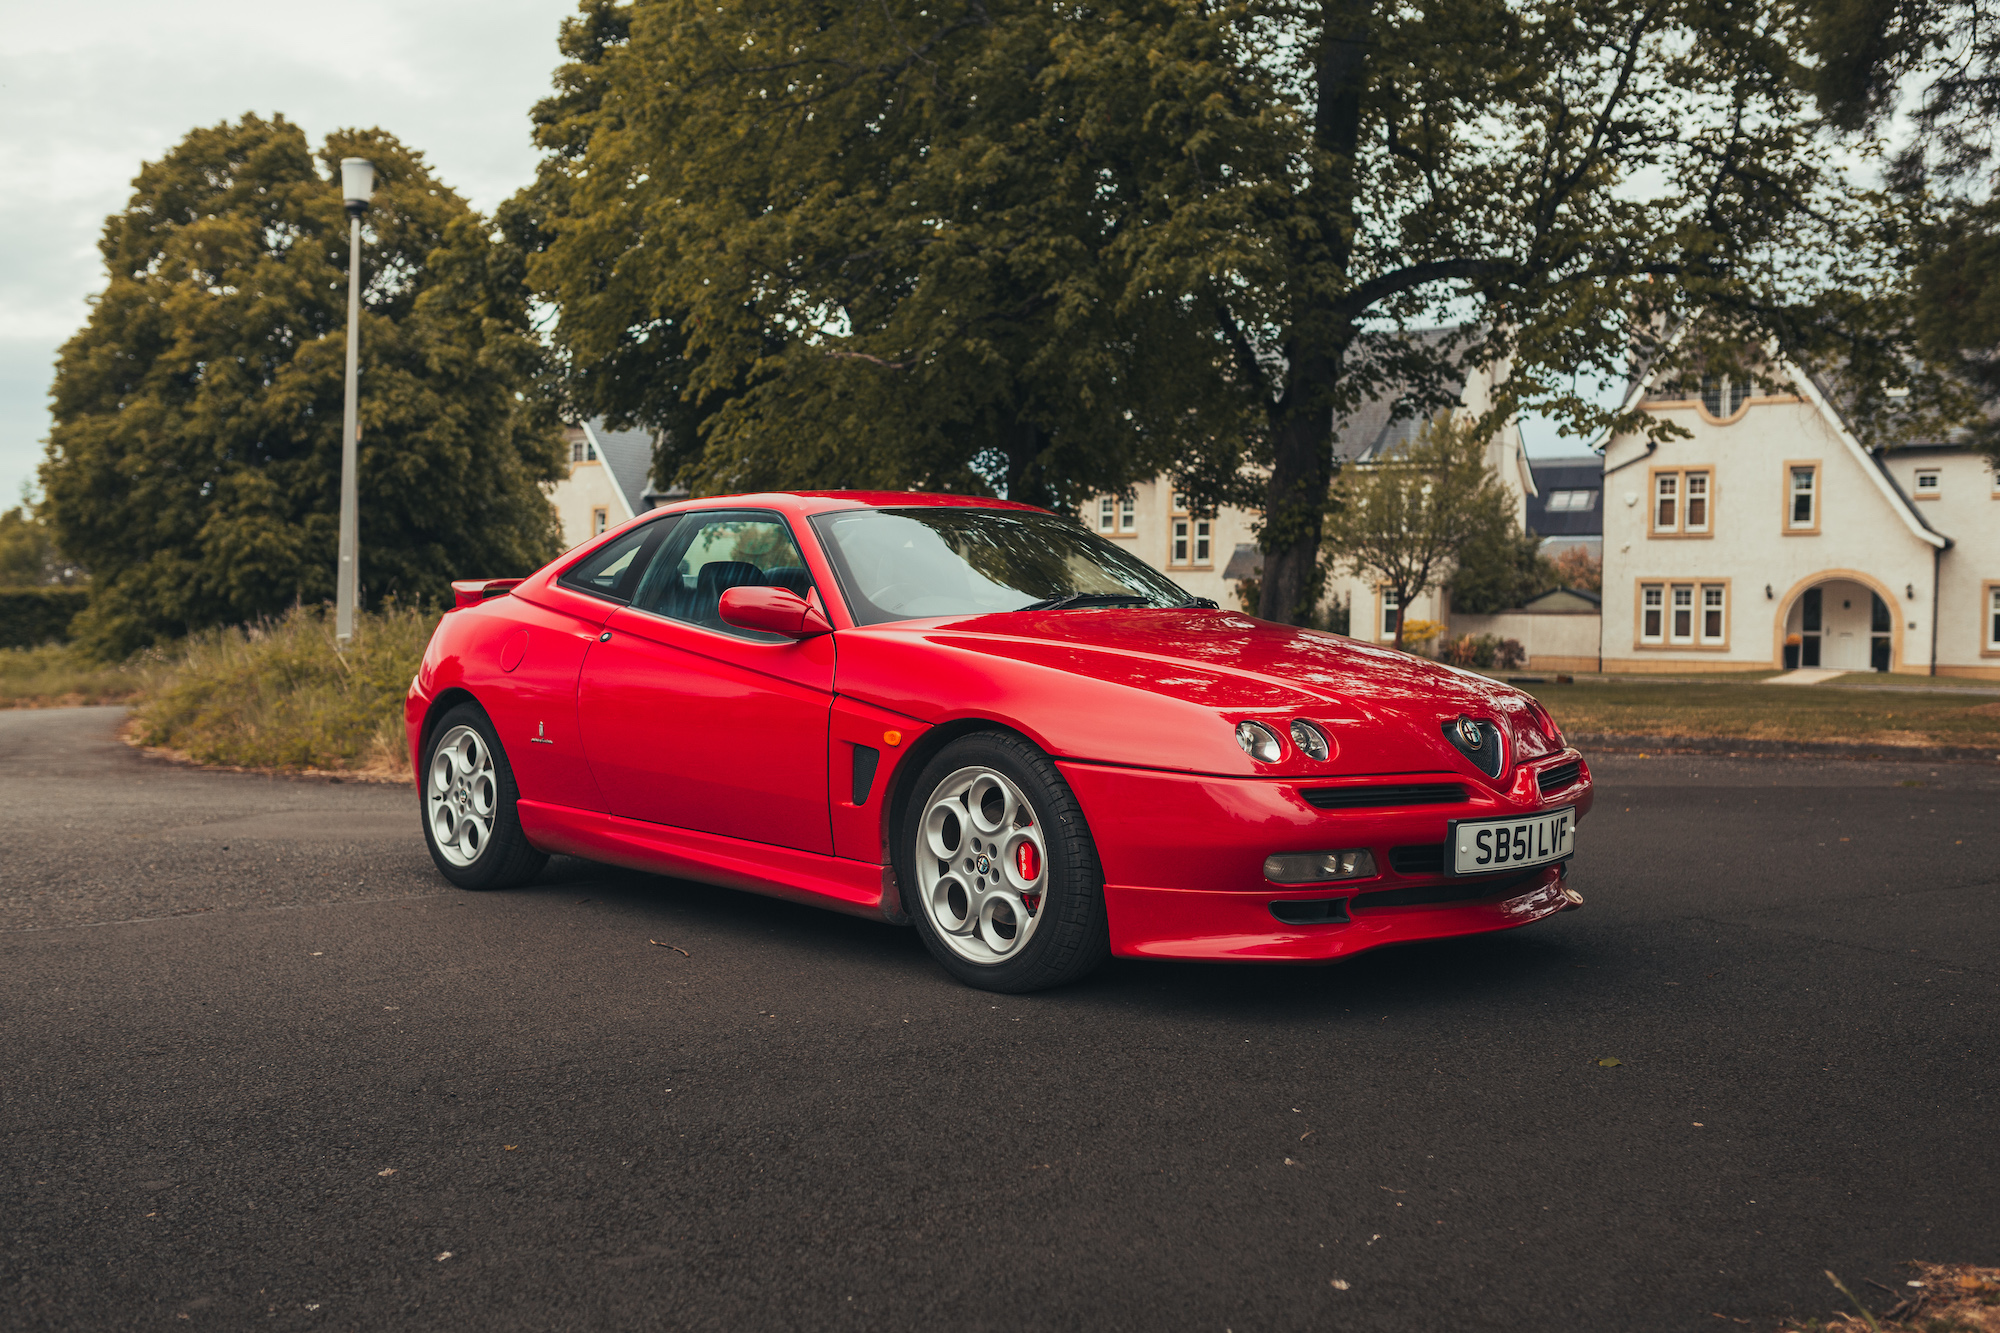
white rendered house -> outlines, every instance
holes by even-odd
[[[1646,386],[1646,410],[1686,428],[1692,437],[1654,443],[1637,434],[1613,437],[1604,448],[1602,669],[1625,672],[1737,671],[1798,666],[2000,678],[2000,486],[1982,455],[1958,443],[1919,443],[1884,453],[1864,450],[1822,388],[1796,367],[1784,366],[1796,393],[1724,377],[1710,378],[1698,390],[1657,382]]]
[[[564,548],[569,549],[667,500],[685,493],[676,488],[663,493],[651,481],[654,441],[645,431],[609,431],[600,419],[566,427],[564,433],[570,452],[568,476],[549,487],[549,498],[561,524]]]

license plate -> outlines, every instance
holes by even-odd
[[[1575,808],[1566,807],[1525,817],[1475,821],[1454,821],[1451,826],[1452,868],[1455,875],[1484,874],[1545,864],[1565,859],[1573,854]]]

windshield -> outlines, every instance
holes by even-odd
[[[845,592],[856,623],[864,625],[907,619],[1013,611],[1066,602],[1080,606],[1178,607],[1196,604],[1182,588],[1112,543],[1061,517],[1030,511],[922,507],[840,511],[811,519]]]

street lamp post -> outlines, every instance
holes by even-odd
[[[358,349],[359,341],[361,220],[368,207],[374,184],[374,165],[366,159],[351,157],[341,160],[341,173],[345,207],[350,223],[350,250],[338,560],[336,592],[336,644],[344,649],[351,641],[358,590]]]

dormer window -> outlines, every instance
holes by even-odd
[[[1593,489],[1554,490],[1547,498],[1545,509],[1548,513],[1585,512],[1595,509],[1599,492]]]

